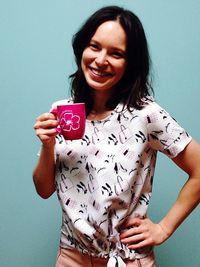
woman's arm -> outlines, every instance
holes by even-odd
[[[42,143],[42,146],[39,159],[37,164],[33,172],[33,179],[36,189],[37,193],[43,198],[48,198],[54,193],[55,189],[55,163],[54,152],[56,129],[58,123],[54,114],[49,113],[45,113],[37,118],[34,127],[36,134]]]
[[[166,216],[161,220],[160,224],[165,230],[169,236],[174,232],[177,228],[199,203],[200,201],[200,146],[193,139],[188,146],[187,146],[183,152],[182,152],[175,158],[173,160],[177,165],[189,175],[189,177],[187,181],[180,192],[177,199],[175,203]]]
[[[121,241],[126,244],[127,244],[129,248],[136,249],[149,245],[158,245],[162,243],[170,237],[174,233],[177,228],[192,211],[200,202],[200,145],[196,142],[193,139],[182,152],[176,157],[173,160],[177,165],[189,175],[189,177],[187,181],[181,190],[176,201],[172,207],[163,219],[157,224],[153,223],[150,219],[146,218],[147,219],[132,218],[128,219],[124,225],[124,228],[131,227],[129,230],[124,231],[121,235]]]

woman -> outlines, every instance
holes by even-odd
[[[73,42],[73,47],[77,65],[77,71],[71,75],[72,83],[72,98],[55,102],[50,110],[55,110],[58,104],[65,104],[71,102],[85,102],[87,117],[85,136],[80,140],[72,141],[65,141],[61,135],[57,135],[56,128],[58,124],[55,114],[49,113],[42,114],[38,117],[34,126],[37,136],[41,139],[42,145],[39,160],[33,174],[36,190],[41,197],[48,198],[56,191],[63,211],[63,219],[60,244],[56,267],[73,266],[120,266],[155,266],[155,260],[153,252],[153,246],[161,244],[169,238],[183,221],[198,204],[200,199],[200,147],[184,129],[163,109],[150,96],[151,88],[149,80],[150,61],[147,42],[141,22],[132,12],[116,6],[108,6],[97,11],[88,19],[74,37]],[[189,177],[173,206],[159,223],[154,223],[147,217],[147,209],[151,197],[153,178],[157,151],[161,151],[174,161],[177,165],[187,173]]]

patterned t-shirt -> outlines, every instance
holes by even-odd
[[[57,135],[55,148],[56,166],[56,172],[55,176],[57,192],[62,209],[63,214],[60,245],[65,248],[74,248],[80,251],[94,256],[110,258],[116,257],[133,259],[137,258],[141,258],[151,253],[152,248],[148,247],[136,251],[128,249],[127,246],[121,243],[119,237],[120,227],[128,216],[144,218],[147,214],[147,210],[151,196],[157,150],[172,158],[177,156],[186,146],[191,141],[191,137],[187,133],[167,112],[150,98],[145,100],[146,104],[142,110],[133,109],[131,113],[120,104],[113,110],[109,116],[102,120],[98,121],[87,120],[85,134],[81,140],[65,141],[61,135]],[[61,100],[53,104],[52,109],[59,105],[68,103],[72,100]]]

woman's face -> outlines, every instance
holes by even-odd
[[[126,65],[126,34],[124,30],[118,21],[108,21],[101,24],[97,29],[95,33],[91,39],[88,45],[84,50],[82,55],[81,66],[86,80],[89,86],[95,90],[102,91],[111,91],[118,82],[122,77],[125,71]]]

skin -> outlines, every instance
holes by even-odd
[[[94,104],[93,111],[96,111],[98,113],[102,111],[105,112],[105,103],[109,97],[113,89],[122,77],[125,71],[126,67],[126,34],[121,26],[118,21],[107,21],[99,26],[90,41],[87,47],[84,49],[81,62],[81,65],[85,78],[93,93],[94,100]],[[112,38],[108,38],[104,36],[112,36]]]
[[[173,160],[175,164],[188,174],[188,179],[178,195],[177,199],[172,207],[169,211],[159,223],[154,223],[148,218],[143,219],[135,218],[131,218],[127,219],[123,226],[123,230],[120,236],[122,242],[132,249],[137,249],[149,245],[159,245],[168,239],[174,232],[177,228],[200,202],[200,145],[193,139],[182,152]],[[93,111],[88,116],[89,119],[101,119],[106,116],[109,111],[105,108],[105,104],[113,89],[123,75],[126,67],[126,36],[124,30],[117,21],[109,21],[100,25],[90,42],[83,52],[81,65],[86,79],[93,93],[94,101]],[[50,197],[55,191],[54,178],[55,167],[54,154],[54,150],[57,122],[56,116],[50,113],[44,113],[37,118],[34,127],[36,133],[42,144],[41,153],[37,164],[33,173],[33,178],[37,192],[41,197],[46,198]],[[107,38],[107,36],[112,36],[112,38]]]
[[[43,198],[47,198],[51,196],[55,191],[55,182],[54,184],[55,175],[54,177],[55,169],[54,150],[56,131],[56,127],[58,126],[58,122],[55,115],[48,113],[44,113],[37,118],[34,127],[36,134],[40,140],[42,144],[40,155],[38,162],[33,172],[33,179],[36,189],[37,193]]]

